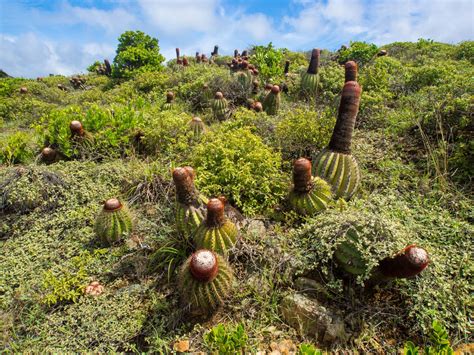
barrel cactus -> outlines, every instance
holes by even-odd
[[[298,213],[304,215],[313,215],[316,213],[326,209],[328,204],[331,200],[331,186],[324,180],[318,177],[312,177],[311,172],[311,163],[308,159],[300,158],[294,163],[293,172],[293,179],[294,187],[290,193],[289,200],[291,207]]]
[[[345,82],[352,81],[357,81],[358,67],[356,62],[352,61],[349,61],[345,63]]]
[[[350,274],[355,276],[364,274],[367,268],[366,264],[360,252],[355,246],[359,241],[358,230],[353,226],[347,230],[345,235],[346,239],[340,244],[338,246],[334,254],[336,260],[340,267]]]
[[[227,218],[225,217],[224,212],[225,205],[219,198],[210,198],[207,204],[207,219],[201,223],[195,234],[195,243],[197,248],[203,248],[215,251],[219,253],[224,254],[235,245],[238,235],[238,230],[235,224]]]
[[[189,125],[194,134],[195,139],[196,138],[199,138],[205,131],[205,125],[201,118],[197,117],[193,117],[189,123]]]
[[[191,310],[206,314],[210,313],[219,307],[229,295],[232,290],[232,285],[234,277],[232,269],[222,257],[209,250],[202,249],[195,252],[188,258],[181,268],[179,275],[178,288],[183,302],[191,308]]]
[[[228,104],[222,93],[222,92],[217,91],[215,95],[213,100],[212,101],[211,106],[214,116],[217,120],[221,121],[225,120],[226,117]]]
[[[54,149],[50,147],[46,147],[42,149],[41,156],[41,160],[46,163],[49,164],[56,162],[58,159],[58,155],[55,149]]]
[[[237,80],[241,85],[245,91],[249,91],[252,87],[253,83],[253,77],[252,73],[249,69],[249,66],[247,61],[243,61],[240,65],[241,70],[240,70],[236,73],[237,79]]]
[[[273,85],[270,91],[266,96],[263,102],[263,107],[265,111],[268,115],[276,115],[278,112],[280,104],[280,87],[277,85]]]
[[[173,92],[167,92],[166,97],[166,102],[163,104],[162,109],[165,110],[171,110],[174,106],[174,100],[175,96]]]
[[[205,219],[205,205],[208,200],[197,191],[194,185],[194,170],[190,167],[178,167],[173,170],[173,178],[176,188],[176,223],[178,231],[184,235],[187,236],[193,235],[196,230]]]
[[[429,256],[425,249],[416,246],[412,244],[408,246],[398,253],[394,257],[386,258],[380,261],[379,268],[380,273],[386,278],[407,278],[415,276],[422,272],[429,264]]]
[[[301,89],[304,95],[309,95],[307,96],[313,97],[317,94],[319,82],[319,71],[320,53],[320,49],[313,49],[311,55],[309,66],[307,72],[303,73],[301,79]]]
[[[121,240],[123,236],[128,235],[132,229],[132,217],[127,207],[116,198],[112,198],[105,201],[103,208],[96,219],[94,229],[97,236],[105,243],[111,245]]]
[[[315,175],[320,177],[329,182],[332,187],[336,199],[341,197],[348,200],[352,197],[359,187],[360,179],[360,173],[357,161],[351,154],[351,141],[359,106],[361,91],[359,84],[353,81],[348,81],[344,86],[342,93],[337,120],[330,142],[327,148],[323,149],[313,162],[313,171]]]

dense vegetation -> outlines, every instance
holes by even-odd
[[[168,351],[181,349],[184,340],[191,340],[190,349],[226,353],[272,349],[286,340],[302,354],[318,353],[316,349],[391,352],[405,347],[405,353],[416,353],[416,347],[444,350],[448,347],[473,342],[469,327],[470,296],[472,292],[474,131],[474,42],[452,45],[423,40],[413,43],[394,43],[381,47],[357,41],[337,52],[322,51],[315,97],[300,92],[301,74],[308,68],[309,55],[257,45],[248,58],[258,71],[259,91],[255,93],[225,65],[232,57],[214,57],[209,64],[190,56],[186,67],[173,60],[164,68],[157,41],[144,34],[128,32],[123,35],[109,76],[99,62],[88,68],[93,72],[74,79],[57,75],[32,80],[16,78],[0,78],[0,238],[2,246],[0,293],[4,348],[9,352],[80,351]],[[241,237],[229,257],[237,287],[213,316],[206,319],[191,317],[181,305],[177,288],[179,267],[193,251],[192,243],[176,231],[172,169],[186,164],[195,168],[197,188],[208,197],[224,195],[239,223]],[[302,156],[314,159],[331,139],[344,80],[344,65],[349,59],[358,62],[362,97],[351,150],[359,164],[362,178],[358,193],[347,203],[331,203],[328,209],[312,217],[301,217],[287,207],[293,161]],[[284,296],[300,288],[301,275],[322,287],[313,297],[340,315],[347,331],[344,340],[328,344],[286,324],[279,307]],[[429,252],[431,264],[418,277],[373,284],[369,276],[380,260],[415,242]],[[135,229],[126,241],[109,247],[98,241],[93,225],[104,201],[115,196],[127,203]],[[366,269],[356,277],[345,275],[332,257],[347,224],[357,226]],[[276,115],[255,111],[249,99],[263,101],[262,92],[267,81],[284,88]],[[211,108],[215,91],[222,92],[228,106],[224,120],[217,119]],[[78,119],[85,133],[80,140],[71,137],[70,122]],[[196,134],[189,122],[196,115],[207,125],[201,134]],[[46,163],[41,150],[47,145],[56,151],[56,156]],[[173,92],[176,97],[167,105],[166,92]],[[289,73],[284,75],[285,60],[291,61]],[[382,48],[388,55],[377,56]]]

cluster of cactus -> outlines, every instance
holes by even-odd
[[[166,102],[163,104],[162,109],[164,111],[173,109],[174,105],[175,94],[174,93],[170,91],[171,92],[167,92],[166,97]]]
[[[271,89],[265,97],[263,101],[263,107],[265,111],[268,115],[276,115],[278,112],[280,105],[280,87],[277,85],[272,85]]]
[[[351,154],[351,145],[352,135],[359,107],[361,92],[361,88],[357,82],[353,81],[349,81],[344,84],[341,98],[337,120],[330,142],[327,148],[323,149],[314,161],[313,166],[314,174],[322,178],[331,184],[336,199],[341,198],[348,200],[352,197],[359,187],[360,179],[360,173],[357,161]]]
[[[112,73],[112,69],[110,63],[107,59],[105,59],[103,64],[98,65],[96,69],[96,73],[99,75],[102,75],[111,76]]]
[[[183,301],[194,311],[202,313],[209,313],[222,305],[225,299],[231,292],[234,276],[231,268],[223,257],[209,250],[204,250],[197,251],[190,256],[183,265],[179,273],[179,278],[178,287]]]
[[[201,54],[198,52],[196,52],[195,59],[196,63],[208,63],[209,60],[208,59],[206,55],[205,54]]]
[[[205,132],[206,128],[205,124],[204,123],[200,117],[192,117],[191,121],[189,123],[190,129],[191,129],[193,133],[195,138],[197,139]]]
[[[303,73],[301,79],[301,89],[304,95],[311,97],[315,97],[317,94],[319,82],[319,70],[320,54],[320,50],[316,48],[312,50],[311,57],[309,65],[307,72]]]
[[[181,58],[180,55],[180,49],[178,48],[176,48],[176,63],[177,65],[181,65],[185,67],[189,65],[188,59],[185,57]]]
[[[103,208],[98,215],[96,219],[94,229],[96,234],[101,240],[103,242],[110,245],[119,242],[123,236],[128,235],[132,229],[132,217],[127,207],[115,197],[104,202]]]
[[[57,83],[57,88],[62,91],[68,91],[67,87],[64,85],[60,83],[58,85]]]
[[[211,108],[215,119],[219,121],[223,121],[225,120],[227,116],[227,112],[228,104],[222,93],[222,92],[217,91],[219,92],[216,92],[214,98],[211,103]]]
[[[332,200],[331,186],[324,180],[318,177],[313,177],[311,174],[311,163],[308,159],[300,158],[295,161],[293,168],[293,188],[289,196],[289,202],[292,208],[298,213],[302,215],[313,215],[327,208],[328,203]]]
[[[86,79],[82,77],[77,76],[73,76],[70,80],[70,82],[73,88],[76,89],[85,89],[85,87]]]

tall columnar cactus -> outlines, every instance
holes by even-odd
[[[212,101],[211,106],[214,116],[214,118],[220,121],[224,121],[226,117],[228,104],[222,93],[222,92],[217,91],[215,95],[213,100]]]
[[[320,49],[313,49],[312,52],[310,61],[309,66],[307,72],[302,74],[301,81],[301,89],[304,95],[307,95],[313,97],[317,94],[319,82],[319,71],[320,53]]]
[[[190,122],[189,124],[192,131],[193,131],[194,135],[195,138],[199,138],[205,131],[205,125],[201,118],[197,117],[193,117]]]
[[[178,288],[183,302],[187,305],[194,311],[206,314],[210,313],[222,305],[231,292],[234,277],[232,269],[222,257],[209,250],[202,249],[197,251],[188,258],[181,268],[179,275]]]
[[[195,231],[205,219],[205,205],[207,202],[207,198],[201,195],[196,189],[194,185],[194,170],[190,167],[178,167],[173,170],[173,178],[176,188],[176,223],[178,231],[187,237],[194,235]]]
[[[174,102],[175,94],[172,92],[167,92],[166,97],[166,102],[163,104],[162,109],[165,110],[171,110],[174,106]]]
[[[393,257],[381,260],[379,264],[379,269],[382,275],[387,278],[407,278],[415,276],[422,272],[429,264],[429,257],[427,252],[422,248],[418,247],[415,245],[409,245]]]
[[[96,219],[94,230],[98,237],[104,242],[110,245],[120,241],[122,237],[128,235],[132,229],[132,218],[128,208],[117,199],[113,198],[105,201],[103,208]]]
[[[352,61],[349,61],[345,63],[345,82],[352,81],[357,81],[358,67],[356,62]]]
[[[265,111],[268,115],[276,115],[278,112],[280,104],[280,87],[277,85],[273,85],[271,90],[270,91],[266,96],[263,102],[263,107]]]
[[[107,76],[111,76],[112,74],[112,68],[110,63],[108,59],[106,59],[104,60],[105,74]]]
[[[289,202],[293,209],[298,213],[304,215],[313,215],[327,208],[327,204],[331,201],[331,186],[324,180],[318,177],[312,177],[311,172],[311,163],[308,159],[300,158],[295,161],[293,169],[293,180],[294,186],[289,196]]]
[[[352,197],[359,187],[360,179],[360,174],[358,164],[356,160],[351,154],[351,141],[359,106],[361,91],[359,84],[353,81],[348,81],[344,86],[342,93],[337,120],[330,142],[327,148],[323,149],[313,162],[313,171],[315,175],[322,178],[331,184],[336,199],[341,197],[348,200]]]
[[[176,48],[176,63],[179,65],[183,64],[183,63],[180,57],[180,49],[178,48]]]
[[[238,230],[235,224],[225,217],[224,212],[225,205],[220,199],[212,198],[207,202],[207,216],[205,221],[203,221],[197,230],[195,236],[195,243],[197,248],[203,248],[215,251],[221,254],[226,254],[227,251],[235,245],[238,235]]]

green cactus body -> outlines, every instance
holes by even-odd
[[[215,97],[212,101],[211,106],[214,116],[214,118],[220,121],[221,121],[225,120],[227,111],[228,104],[226,99],[223,97],[222,93],[217,92],[219,93],[216,93]]]
[[[205,131],[205,126],[202,120],[198,117],[193,117],[189,124],[192,131],[193,131],[194,137],[198,139]]]
[[[96,220],[94,229],[96,234],[104,243],[113,244],[121,240],[122,237],[129,234],[132,229],[132,220],[131,215],[127,207],[121,203],[116,199],[110,199],[105,202],[104,207],[97,217]]]
[[[252,87],[253,79],[252,74],[249,69],[241,71],[240,71],[236,74],[238,82],[241,84],[244,89],[244,90],[249,91]]]
[[[269,115],[276,115],[278,112],[280,104],[280,91],[279,86],[275,85],[274,85],[271,91],[268,93],[263,101],[263,105],[265,112]]]
[[[317,95],[318,88],[319,84],[319,73],[313,74],[306,72],[302,74],[301,81],[301,89],[303,93],[309,96],[313,96]]]
[[[188,258],[181,268],[179,275],[178,286],[182,300],[186,304],[194,311],[205,313],[210,313],[224,303],[225,298],[231,293],[234,276],[231,268],[225,260],[220,256],[208,250],[199,250]],[[195,265],[196,259],[204,259],[204,270],[198,270],[198,273],[192,271],[200,266]]]
[[[334,256],[338,264],[347,272],[352,275],[361,275],[365,273],[367,268],[362,256],[358,250],[355,245],[358,241],[358,231],[354,228],[350,228],[346,233],[346,240],[339,244],[334,254]]]
[[[317,176],[312,178],[313,185],[310,191],[305,193],[299,193],[294,190],[290,192],[289,201],[293,209],[298,213],[302,215],[313,215],[317,213],[326,209],[328,204],[332,199],[331,186],[327,182]]]
[[[235,245],[238,235],[238,230],[235,224],[224,216],[224,203],[220,200],[216,198],[211,198],[207,204],[207,217],[205,221],[203,221],[196,231],[194,240],[197,248],[202,248],[211,250],[222,254],[226,254],[228,250]]]
[[[174,107],[174,102],[167,102],[163,104],[162,109],[164,111],[172,110]]]
[[[316,158],[313,167],[315,175],[329,182],[331,186],[336,199],[341,198],[348,200],[352,197],[359,187],[360,181],[360,173],[357,161],[351,154],[346,154],[334,152],[328,149],[324,149]]]

